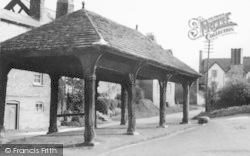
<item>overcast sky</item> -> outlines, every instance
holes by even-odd
[[[213,43],[214,47],[213,52],[210,56],[214,58],[230,58],[230,48],[243,48],[243,56],[250,56],[250,8],[249,10],[250,0],[84,0],[86,9],[90,10],[126,26],[133,28],[137,25],[139,26],[139,31],[143,33],[154,33],[156,37],[158,44],[162,45],[163,48],[172,50],[175,56],[196,70],[198,70],[199,54],[199,50],[204,50],[204,38],[193,40],[189,39],[188,34],[190,28],[188,25],[188,21],[192,18],[202,17],[206,19],[223,13],[231,12],[230,20],[238,24],[235,28],[235,32],[236,33],[218,37]],[[51,9],[55,10],[57,0],[45,0],[45,6]],[[75,0],[75,10],[81,9],[81,4],[82,0]],[[0,7],[2,8],[11,0],[0,0]],[[25,2],[30,0],[21,0]],[[206,53],[204,57],[208,57]]]

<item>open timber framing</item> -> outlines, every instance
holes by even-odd
[[[85,103],[85,121],[84,144],[88,146],[92,146],[96,144],[95,140],[96,136],[95,129],[95,114],[96,86],[98,81],[104,81],[118,83],[122,85],[122,105],[127,105],[128,117],[128,125],[127,134],[132,135],[137,134],[136,129],[136,120],[133,108],[135,102],[135,85],[136,79],[149,80],[154,79],[158,79],[160,84],[160,96],[161,102],[159,127],[165,127],[165,107],[166,85],[168,81],[179,83],[183,84],[184,92],[183,123],[188,123],[189,87],[201,75],[199,74],[164,50],[158,45],[137,31],[120,25],[94,13],[82,9],[78,11],[62,17],[55,21],[9,40],[1,43],[0,66],[0,140],[4,140],[4,115],[6,94],[7,74],[11,68],[20,69],[50,74],[51,80],[51,91],[50,124],[48,133],[53,133],[57,132],[56,117],[57,119],[57,107],[58,77],[65,76],[85,79]],[[121,124],[126,124],[125,110],[126,106],[122,106],[122,117]],[[116,26],[117,30],[110,34],[106,34],[108,26],[111,27]],[[78,31],[84,34],[70,34]],[[54,32],[57,36],[51,36],[50,32]],[[49,42],[43,38],[51,37]],[[116,38],[121,34],[122,38]],[[66,36],[59,36],[64,34],[66,32]],[[72,23],[76,25],[72,28]],[[156,57],[150,58],[151,55]],[[49,43],[54,41],[54,44]],[[129,44],[122,44],[126,42]]]

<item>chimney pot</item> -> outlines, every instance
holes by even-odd
[[[56,14],[56,18],[59,18],[65,15],[74,11],[74,0],[57,0],[57,5]]]
[[[242,49],[241,48],[235,49],[237,48],[233,49],[232,47],[231,52],[231,65],[239,65],[243,64],[243,56]]]
[[[40,20],[44,11],[44,1],[46,0],[30,0],[30,16],[38,20]]]

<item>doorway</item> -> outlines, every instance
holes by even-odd
[[[18,119],[17,121],[18,117],[18,104],[16,103],[7,103],[5,108],[5,112],[4,125],[6,130],[16,130],[18,127],[17,123]]]

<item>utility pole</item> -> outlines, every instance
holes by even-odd
[[[209,107],[208,92],[208,80],[209,76],[208,78],[209,72],[208,73],[209,68],[209,64],[210,50],[211,42],[210,44],[211,40],[209,39],[207,40],[208,44],[207,47],[208,45],[207,50],[208,50],[207,53],[208,53],[207,58],[207,67],[206,71],[207,69],[206,82],[206,98],[205,111],[208,112],[209,111]]]

